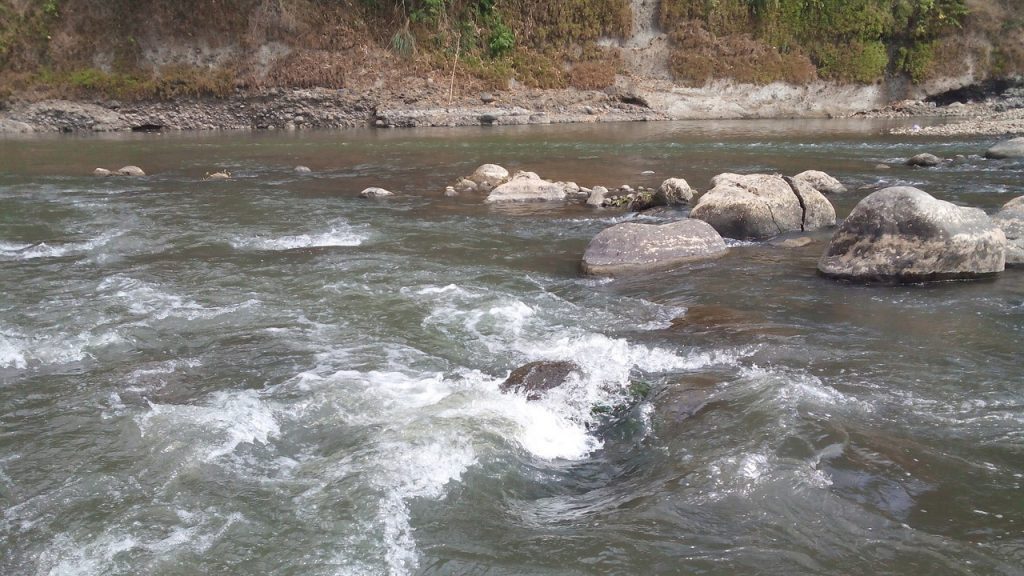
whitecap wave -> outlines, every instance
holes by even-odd
[[[238,237],[231,240],[230,244],[237,249],[279,251],[321,247],[352,247],[359,246],[368,239],[368,235],[357,230],[346,224],[337,224],[327,231],[319,233],[291,235],[276,237],[253,236],[249,237]]]
[[[45,258],[56,258],[71,255],[88,253],[105,245],[124,233],[120,231],[113,231],[102,234],[93,239],[84,242],[54,243],[41,242],[32,244],[20,243],[13,243],[0,241],[0,257],[18,260],[25,260]]]

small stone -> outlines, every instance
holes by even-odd
[[[585,106],[584,108],[584,112],[588,115],[592,115],[596,114],[596,113],[595,109],[590,106]]]
[[[111,176],[112,172],[109,170],[102,168],[96,168],[93,173],[95,176],[104,177]]]
[[[929,153],[921,153],[910,158],[906,161],[906,165],[918,167],[931,167],[938,166],[943,161],[938,157]]]
[[[229,173],[221,171],[223,172],[217,172],[207,175],[205,179],[208,180],[224,180],[231,179],[231,175]]]
[[[458,191],[452,186],[447,186],[444,192],[444,196],[449,197],[456,197],[460,195]]]
[[[305,166],[301,165],[294,167],[294,172],[298,174],[308,174],[312,172],[311,169]]]
[[[642,175],[652,175],[656,174],[656,172],[652,170],[646,170],[640,173]]]
[[[602,186],[594,186],[591,191],[586,203],[589,206],[597,208],[602,207],[608,193],[608,189]]]
[[[389,191],[382,188],[376,187],[369,187],[360,192],[359,196],[362,198],[374,198],[389,197],[395,195]]]
[[[131,165],[120,168],[117,172],[118,175],[125,176],[146,176],[145,172],[140,168],[134,165]]]
[[[875,170],[890,170],[891,168],[889,165],[885,164],[876,164],[874,167]]]
[[[487,104],[491,103],[495,101],[494,95],[488,92],[484,92],[480,94],[480,99],[483,103]]]

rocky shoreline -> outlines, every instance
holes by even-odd
[[[657,81],[628,81],[604,90],[546,90],[522,88],[493,93],[460,94],[449,98],[446,88],[429,78],[413,81],[402,89],[375,88],[365,91],[342,89],[270,89],[242,92],[225,99],[183,99],[166,102],[73,101],[65,100],[16,101],[0,112],[0,133],[232,130],[301,130],[305,129],[443,127],[678,120],[817,118],[852,117],[883,118],[937,117],[959,120],[938,125],[894,129],[892,133],[918,135],[1003,135],[1024,134],[1024,90],[1019,89],[980,101],[954,102],[944,105],[918,100],[886,103],[881,87],[819,84],[800,86],[781,84],[758,86],[721,82],[698,88],[688,88]]]

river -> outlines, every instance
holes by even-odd
[[[611,223],[654,217],[560,205],[487,206],[478,197],[444,198],[443,187],[487,161],[585,185],[656,185],[668,177],[684,177],[699,191],[719,172],[825,170],[852,190],[832,199],[841,219],[862,196],[890,184],[912,184],[950,201],[991,211],[1024,191],[1021,162],[981,159],[992,138],[930,140],[882,135],[885,123],[868,120],[705,122],[340,132],[40,136],[0,139],[0,572],[6,575],[407,575],[777,574],[1024,575],[1024,271],[1011,269],[993,280],[893,287],[845,285],[814,274],[829,231],[800,249],[734,242],[724,259],[615,280],[581,277],[578,266],[587,241]],[[513,368],[534,360],[572,360],[584,375],[538,403],[499,393],[498,386]],[[934,170],[904,168],[902,159],[925,150],[956,160]],[[93,178],[93,167],[143,166],[150,177]],[[384,201],[357,198],[366,186],[382,186],[398,194]],[[233,173],[229,181],[202,181],[218,169]],[[298,163],[314,169],[310,176],[292,173]]]

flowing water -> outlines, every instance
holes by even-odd
[[[487,161],[587,185],[655,185],[668,176],[682,176],[701,190],[716,172],[827,170],[853,190],[834,201],[841,218],[868,192],[893,183],[915,184],[941,198],[991,211],[1023,191],[1021,162],[982,160],[991,139],[923,140],[880,136],[879,122],[774,122],[632,124],[445,130],[34,137],[0,140],[0,573],[7,575],[799,574],[1024,575],[1024,271],[1010,269],[995,280],[895,287],[843,285],[814,275],[828,232],[801,249],[733,242],[729,255],[716,261],[615,280],[580,277],[577,264],[590,237],[615,222],[660,218],[561,206],[486,207],[479,198],[444,198],[443,187]],[[572,360],[583,374],[538,403],[497,391],[510,370],[534,360]],[[957,160],[934,170],[905,169],[898,161],[925,149]],[[152,175],[144,178],[93,178],[92,168],[139,164]],[[360,200],[357,191],[373,184],[399,194],[386,201]],[[231,181],[202,181],[205,172],[231,170]],[[292,174],[296,163],[313,167],[312,176]]]

